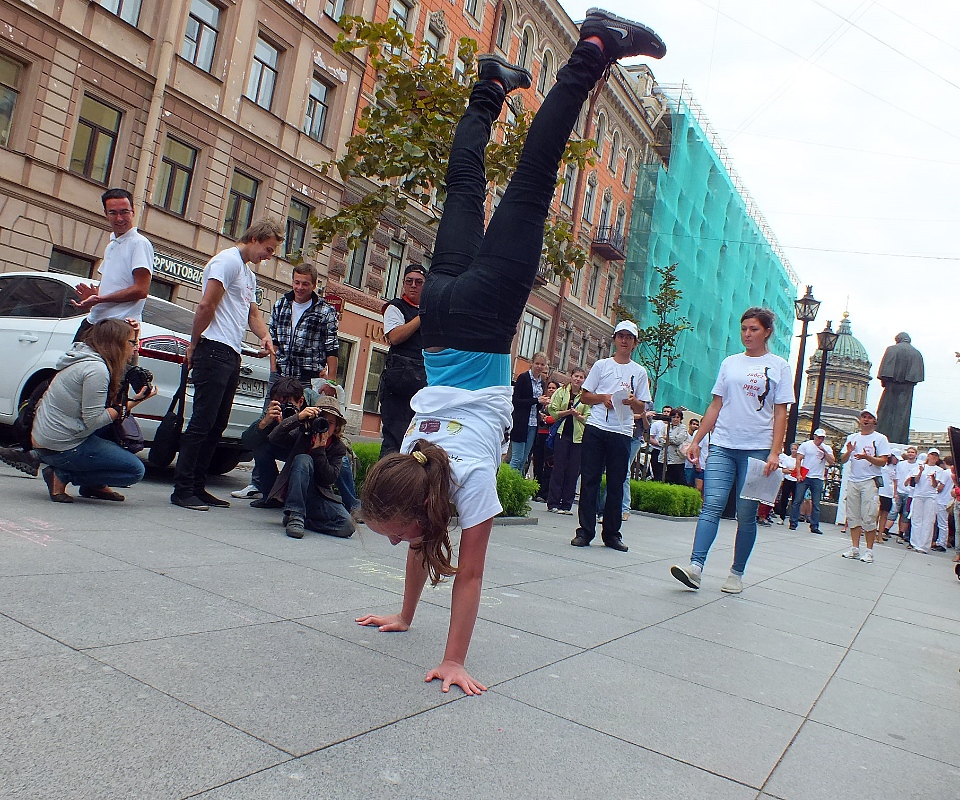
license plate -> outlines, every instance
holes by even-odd
[[[265,398],[267,383],[264,381],[241,377],[238,386],[237,393],[242,395],[261,399]]]

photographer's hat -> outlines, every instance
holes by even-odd
[[[338,401],[336,398],[325,395],[321,395],[314,405],[322,411],[331,414],[345,424],[347,421],[342,412]]]

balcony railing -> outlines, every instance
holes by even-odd
[[[611,226],[598,228],[591,246],[592,252],[610,261],[624,261],[626,256],[626,241],[623,233]]]

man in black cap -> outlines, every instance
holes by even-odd
[[[388,302],[383,308],[385,336],[390,345],[385,367],[380,379],[379,394],[382,429],[382,443],[380,458],[400,451],[400,446],[413,414],[410,404],[412,397],[427,384],[422,347],[419,310],[420,297],[427,273],[422,264],[410,263],[404,270],[402,296]]]

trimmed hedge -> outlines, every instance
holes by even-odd
[[[350,444],[357,458],[357,464],[354,477],[358,496],[362,488],[368,470],[378,461],[382,444],[378,442],[355,442]]]
[[[651,481],[643,481],[631,480],[631,509],[674,517],[695,517],[699,515],[702,505],[701,494],[694,488]]]
[[[504,510],[500,516],[511,517],[526,517],[531,509],[529,501],[539,490],[539,483],[533,479],[526,479],[507,464],[501,464],[497,474],[497,491],[499,500]]]

